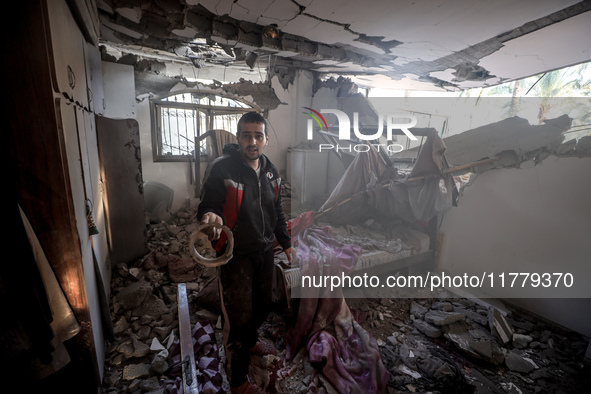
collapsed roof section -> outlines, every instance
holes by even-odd
[[[477,173],[494,168],[527,166],[536,165],[551,155],[562,157],[591,157],[591,136],[565,141],[564,134],[570,129],[572,119],[564,115],[554,119],[549,119],[540,125],[532,125],[525,119],[517,117],[508,118],[443,139],[439,137],[437,130],[431,129],[425,142],[418,148],[412,150],[416,160],[410,173],[405,174],[399,171],[373,148],[355,156],[330,196],[319,210],[324,220],[333,223],[358,223],[370,217],[380,220],[393,220],[397,218],[409,223],[416,221],[426,222],[436,215],[442,213],[455,204],[457,197],[457,185],[452,180],[452,176],[472,171]]]
[[[571,127],[572,119],[565,114],[557,118],[548,119],[542,125],[532,125],[526,120],[519,117],[508,118],[491,124],[473,129],[444,139],[447,148],[445,154],[448,161],[452,166],[473,162],[488,158],[496,157],[500,159],[485,167],[480,168],[480,170],[493,167],[518,167],[530,162],[535,165],[551,155],[558,156],[569,156],[582,157],[591,156],[591,135],[577,139],[565,139],[565,134]]]
[[[374,0],[371,7],[362,2],[334,0],[132,0],[102,0],[98,5],[102,39],[114,43],[157,49],[173,53],[181,52],[198,66],[214,63],[250,68],[247,57],[251,54],[274,56],[273,67],[290,67],[312,70],[325,74],[358,76],[357,83],[380,88],[389,81],[399,89],[454,90],[494,85],[591,60],[591,44],[587,38],[591,21],[591,1],[543,1],[457,2],[431,1],[393,2],[386,0]]]

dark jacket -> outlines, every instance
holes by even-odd
[[[199,221],[205,213],[212,212],[221,216],[226,226],[232,230],[234,241],[233,255],[241,255],[266,250],[273,246],[275,239],[285,249],[291,246],[288,232],[286,218],[281,203],[281,180],[278,170],[263,154],[260,158],[260,177],[257,178],[255,170],[243,159],[236,144],[227,144],[223,151],[224,155],[214,160],[208,167],[205,174],[200,203],[198,209]],[[221,251],[227,239],[224,232],[214,245],[217,251]]]

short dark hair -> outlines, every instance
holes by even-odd
[[[239,120],[237,126],[237,135],[239,135],[241,131],[242,125],[242,124],[249,123],[256,123],[263,124],[265,134],[267,134],[266,129],[266,121],[260,113],[253,111],[244,114]]]

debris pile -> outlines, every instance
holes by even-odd
[[[588,366],[583,362],[589,339],[505,306],[500,307],[477,300],[461,298],[449,293],[442,293],[432,298],[346,299],[354,319],[377,341],[383,362],[389,372],[388,393],[583,393]],[[219,370],[223,377],[222,390],[229,391],[223,368],[224,358],[222,342],[220,310],[215,269],[201,267],[192,260],[187,244],[190,235],[198,225],[195,221],[195,210],[188,209],[178,213],[172,221],[152,224],[148,228],[150,252],[133,264],[120,264],[112,271],[111,296],[112,339],[108,342],[102,393],[164,394],[174,392],[178,387],[178,378],[169,373],[175,368],[173,354],[178,338],[177,283],[186,283],[192,325],[203,322],[214,328],[219,354]],[[285,338],[289,317],[279,313],[271,315],[260,331],[260,338],[275,346],[279,354],[255,358],[251,366],[252,378],[271,393],[335,393],[334,387],[311,364],[305,352],[301,352],[291,361],[285,361]]]
[[[415,392],[448,393],[573,393],[584,392],[586,376],[589,366],[585,366],[584,357],[589,340],[578,334],[556,327],[502,306],[502,310],[479,300],[460,298],[446,292],[436,299],[416,299],[352,300],[367,311],[365,324],[375,333],[382,351],[382,358],[390,373],[389,392],[394,393]],[[363,316],[363,309],[358,309],[358,316]]]
[[[150,252],[133,265],[119,264],[112,273],[111,296],[112,340],[108,343],[103,386],[103,393],[170,393],[176,388],[177,380],[171,373],[175,366],[172,362],[174,349],[178,346],[178,320],[177,283],[186,283],[192,325],[203,322],[217,328],[216,337],[221,335],[220,330],[221,326],[219,314],[199,306],[197,299],[201,293],[205,296],[208,292],[203,290],[215,280],[215,269],[205,268],[195,263],[188,249],[188,238],[198,226],[194,219],[197,211],[191,209],[180,211],[171,222],[151,224],[148,230]],[[223,361],[223,351],[220,351],[220,365]],[[205,252],[201,251],[202,255],[210,257]]]
[[[224,379],[220,392],[230,392],[223,366],[225,361],[223,348],[221,312],[215,268],[201,267],[192,260],[188,247],[189,237],[199,225],[195,222],[196,210],[186,209],[176,214],[171,222],[151,223],[148,229],[150,252],[132,264],[119,264],[112,272],[110,301],[113,338],[108,342],[103,383],[102,394],[134,393],[166,394],[178,392],[179,378],[172,372],[176,370],[174,349],[178,349],[179,328],[177,294],[177,283],[186,283],[191,325],[208,324],[214,329],[219,355],[219,371]],[[260,386],[268,387],[269,392],[296,393],[302,392],[335,393],[329,382],[313,370],[303,353],[290,362],[285,361],[285,333],[287,329],[286,319],[279,314],[272,313],[259,331],[261,339],[274,346],[280,354],[254,357],[251,366],[252,379]],[[204,257],[211,257],[205,251],[199,251]]]

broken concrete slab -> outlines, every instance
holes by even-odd
[[[168,270],[169,276],[171,280],[176,283],[181,283],[195,281],[200,275],[202,269],[190,256],[186,257],[183,257],[171,254],[168,259]]]
[[[465,308],[454,306],[452,311],[463,314],[466,318],[475,322],[485,327],[488,327],[488,317],[481,314]]]
[[[431,338],[437,338],[443,335],[443,331],[439,328],[427,322],[420,319],[415,319],[413,322],[414,327],[422,333],[426,335]]]
[[[431,306],[432,309],[436,309],[444,311],[449,312],[453,310],[453,307],[451,303],[447,302],[443,302],[439,301],[441,302],[433,302]]]
[[[406,344],[402,344],[399,349],[399,354],[402,361],[408,367],[416,370],[416,362],[417,358],[412,348]]]
[[[161,316],[170,312],[170,308],[164,303],[164,301],[153,294],[148,295],[143,303],[132,310],[132,316],[147,316],[156,317]]]
[[[146,298],[153,290],[153,286],[149,282],[143,281],[140,281],[133,283],[128,286],[121,289],[117,295],[117,299],[121,306],[125,309],[131,309],[136,307],[143,303]]]
[[[478,358],[480,356],[472,348],[470,343],[474,341],[468,330],[469,326],[463,321],[459,321],[451,324],[447,326],[447,330],[443,336],[455,345],[460,349]]]
[[[493,339],[485,338],[475,340],[470,330],[470,325],[464,321],[459,321],[447,326],[447,330],[444,334],[444,337],[454,344],[459,349],[463,351],[467,354],[478,359],[484,360],[492,364],[497,365],[501,364],[504,359],[503,351]]]
[[[530,332],[534,331],[535,327],[535,325],[533,322],[525,320],[522,318],[518,320],[507,317],[506,318],[507,320],[515,330],[520,330],[526,332]]]
[[[469,342],[470,347],[483,359],[495,365],[499,365],[503,363],[505,357],[502,350],[495,341],[489,340],[482,340],[478,341],[473,341]]]
[[[495,308],[491,308],[489,311],[489,325],[492,331],[504,345],[508,344],[512,339],[514,331],[510,324],[500,312]]]
[[[113,325],[113,330],[116,335],[123,333],[125,330],[129,328],[129,325],[125,316],[121,316]]]
[[[520,349],[527,348],[530,343],[533,339],[531,336],[522,334],[514,333],[512,339],[512,344],[515,348]]]
[[[591,154],[591,136],[586,136],[581,138],[580,138],[577,143],[575,148],[577,156],[581,157],[590,156]]]
[[[475,389],[474,394],[506,394],[505,391],[501,388],[484,374],[477,369],[473,369],[470,373],[471,376],[467,377],[471,382]]]
[[[219,315],[210,311],[206,309],[202,309],[198,311],[197,311],[195,315],[198,319],[207,320],[214,324],[217,322],[218,318]]]
[[[505,358],[505,364],[511,371],[524,373],[528,373],[536,369],[536,365],[529,359],[524,357],[519,353],[515,351],[509,352]]]
[[[492,346],[491,341],[485,340],[481,340],[483,341],[473,341],[469,342],[470,347],[477,353],[483,357],[488,360],[492,360]]]
[[[425,314],[424,318],[426,322],[431,323],[438,326],[448,325],[458,321],[462,321],[465,319],[465,315],[461,313],[453,312],[448,312],[436,310],[431,310]]]
[[[416,364],[418,371],[422,373],[426,377],[438,379],[452,378],[456,376],[456,372],[445,360],[435,357],[422,357],[417,359]]]
[[[168,350],[163,350],[155,355],[150,365],[150,371],[162,375],[168,370],[169,366],[168,360],[169,354]]]
[[[394,346],[398,345],[398,342],[395,336],[392,335],[387,337],[387,340],[390,345]]]
[[[165,350],[165,348],[155,336],[152,340],[150,347],[150,350],[153,351],[158,351]]]
[[[160,388],[160,384],[157,378],[158,377],[150,377],[150,378],[142,380],[139,386],[143,392],[148,392],[159,389]]]
[[[568,116],[564,115],[555,119],[550,119],[541,125],[532,125],[525,119],[517,117],[509,118],[445,138],[444,142],[447,148],[445,154],[448,161],[452,166],[475,162],[482,159],[496,157],[499,153],[513,151],[516,157],[521,161],[529,159],[526,154],[544,148],[551,152],[562,144],[564,138],[563,133],[571,127],[571,120]]]
[[[577,139],[572,139],[570,140],[565,142],[559,146],[555,149],[555,153],[558,155],[563,156],[571,154],[575,152],[575,148],[577,143]]]
[[[122,379],[130,381],[136,379],[140,379],[149,376],[149,364],[142,363],[140,364],[132,364],[124,366],[123,370],[123,374]]]
[[[516,385],[512,382],[507,382],[509,383],[502,383],[500,384],[503,388],[507,394],[523,394],[523,391]]]
[[[421,305],[415,301],[412,301],[410,305],[410,314],[419,319],[422,319],[424,316],[429,310],[429,309],[422,305]]]
[[[132,335],[132,343],[134,351],[133,352],[132,356],[138,358],[139,358],[143,357],[149,353],[150,349],[148,345],[141,341],[136,337]]]
[[[132,343],[131,340],[118,344],[117,351],[124,357],[122,358],[128,359],[132,357],[133,356],[134,348]]]

